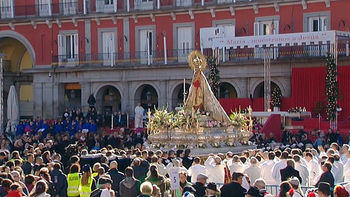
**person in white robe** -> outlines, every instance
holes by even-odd
[[[267,160],[261,164],[261,176],[264,180],[267,185],[276,185],[276,181],[275,180],[272,176],[272,174],[271,170],[277,162],[275,162],[275,154],[272,152],[271,151],[268,155],[268,160]]]
[[[143,107],[142,108],[141,103],[137,103],[139,104],[135,107],[135,128],[143,128],[143,119],[144,111],[145,111]]]
[[[310,185],[315,185],[317,183],[318,179],[322,172],[321,169],[320,165],[314,158],[313,154],[309,152],[308,151],[305,155],[305,159],[307,163],[307,167],[309,172],[309,175]]]
[[[309,172],[307,167],[301,162],[301,157],[299,155],[295,155],[293,158],[295,162],[295,169],[299,171],[300,176],[302,180],[302,181],[301,185],[306,186],[308,186],[309,182],[308,180],[309,176]]]
[[[287,166],[288,152],[282,152],[281,156],[280,161],[275,164],[272,170],[272,176],[275,180],[278,186],[281,182],[281,177],[280,170],[286,168]]]
[[[216,156],[209,156],[207,160],[205,161],[206,173],[208,176],[208,180],[209,182],[213,182],[217,184],[223,184],[224,182],[225,173],[224,170],[224,166],[220,157]]]
[[[350,150],[348,150],[346,155],[347,157],[347,161],[344,166],[344,182],[350,182]]]
[[[230,165],[229,166],[230,173],[233,174],[234,172],[238,172],[243,173],[245,169],[245,167],[241,162],[238,156],[236,155],[235,155],[232,160],[232,164]]]
[[[253,156],[250,160],[250,166],[244,171],[244,175],[245,173],[249,178],[251,183],[254,183],[256,179],[261,178],[261,169],[258,165],[258,160],[254,157]]]
[[[197,158],[194,158],[192,166],[188,169],[188,175],[191,176],[191,182],[194,183],[197,181],[197,176],[202,173],[202,174],[206,174],[206,170],[205,166],[201,165],[200,163],[201,161],[199,157],[195,157]]]

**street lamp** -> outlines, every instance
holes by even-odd
[[[4,114],[3,111],[3,80],[4,82],[3,77],[3,59],[5,56],[5,54],[0,53],[0,81],[1,79],[0,84],[0,130],[1,128],[0,133],[2,136],[3,132],[3,119],[4,121],[3,114]]]

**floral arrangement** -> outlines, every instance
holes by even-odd
[[[230,117],[231,125],[232,125],[236,127],[241,128],[247,126],[247,125],[249,122],[248,118],[244,114],[237,112],[232,112],[232,114],[230,114],[229,119]]]
[[[147,128],[152,131],[171,128],[174,126],[172,120],[174,116],[173,112],[168,112],[167,109],[155,109],[154,115],[153,116],[149,121],[147,125]]]
[[[281,105],[282,98],[282,94],[280,88],[274,88],[274,89],[271,95],[271,105],[274,107],[280,107]]]
[[[300,107],[294,107],[289,109],[288,108],[288,113],[294,113],[305,112],[306,110],[305,106],[304,108]]]

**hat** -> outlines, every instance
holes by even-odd
[[[104,176],[99,179],[99,183],[100,185],[107,184],[112,184],[113,181],[108,177],[106,176]]]
[[[254,186],[250,187],[247,193],[248,194],[254,197],[261,197],[261,196],[260,192],[258,188]]]
[[[318,186],[318,191],[320,191],[325,194],[327,195],[331,195],[330,184],[326,182],[320,182]]]
[[[84,172],[88,172],[92,169],[91,168],[89,164],[85,164],[82,168],[82,171]]]
[[[196,192],[196,189],[191,186],[185,186],[183,189],[183,193],[187,192],[194,193]]]
[[[201,173],[197,176],[197,180],[200,179],[208,179],[208,178],[205,174]]]
[[[289,180],[289,182],[291,185],[299,187],[300,183],[299,179],[295,177],[293,177],[293,178]]]
[[[184,192],[183,196],[186,197],[195,197],[194,194],[191,193],[187,191],[188,192]]]
[[[217,185],[215,183],[212,182],[208,183],[208,184],[206,188],[212,190],[217,191],[218,193]]]

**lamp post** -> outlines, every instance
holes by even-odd
[[[5,54],[0,54],[0,81],[1,79],[0,84],[0,130],[1,128],[0,133],[2,136],[3,132],[3,119],[4,121],[3,113],[4,115],[3,110],[3,80],[4,82],[3,77],[3,56],[4,58]]]

